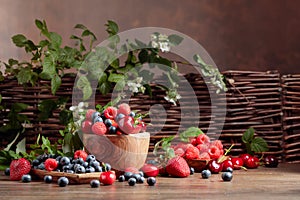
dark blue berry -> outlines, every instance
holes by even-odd
[[[55,159],[59,162],[61,161],[59,160],[63,157],[61,156],[57,156]]]
[[[44,163],[40,163],[37,167],[38,169],[43,170],[45,169]]]
[[[57,182],[60,187],[64,187],[68,185],[69,183],[69,182],[68,178],[64,177],[60,177],[57,181]]]
[[[229,167],[225,169],[225,172],[228,172],[233,173],[233,169],[230,167]]]
[[[112,168],[110,164],[109,163],[105,163],[105,169],[104,167],[105,171],[110,171]]]
[[[143,171],[139,171],[139,174],[142,176],[140,177],[144,177],[144,172]]]
[[[69,165],[71,161],[70,160],[68,157],[63,157],[60,159],[60,163],[63,167],[65,165]]]
[[[4,172],[4,173],[6,176],[10,176],[10,168],[6,168]]]
[[[99,165],[94,167],[95,168],[95,172],[102,172],[103,170],[103,168]]]
[[[129,116],[134,117],[135,117],[135,112],[131,111],[129,114]]]
[[[195,173],[195,169],[192,167],[190,167],[190,175],[193,175]]]
[[[133,175],[133,173],[131,172],[125,172],[124,175],[126,181],[128,181]]]
[[[201,173],[202,178],[204,179],[208,179],[211,175],[211,171],[207,169],[205,171],[204,169]]]
[[[41,162],[37,159],[34,159],[32,162],[33,167],[34,166],[38,166],[40,163]]]
[[[62,170],[64,171],[71,170],[72,169],[72,165],[69,164],[67,165],[62,166]]]
[[[110,126],[109,129],[109,134],[116,134],[117,130],[118,129],[114,126]]]
[[[103,120],[100,116],[96,116],[98,117],[94,118],[93,123],[99,122],[103,122]]]
[[[137,182],[135,178],[131,177],[133,178],[129,178],[128,180],[128,184],[131,186],[134,186],[136,183]]]
[[[125,115],[121,113],[117,115],[116,120],[118,121],[123,118],[125,117]]]
[[[86,162],[90,163],[91,161],[95,161],[96,159],[97,158],[93,155],[91,154],[87,156],[86,161]]]
[[[120,175],[118,178],[119,183],[120,182],[124,182],[125,180],[125,176],[124,175]]]
[[[90,183],[91,188],[98,188],[100,185],[100,181],[95,179],[96,180],[91,180]]]
[[[86,171],[84,167],[82,166],[80,166],[76,168],[75,173],[78,174],[85,173]]]
[[[147,184],[150,186],[154,186],[156,184],[156,180],[155,177],[148,177],[147,180]]]
[[[222,176],[223,181],[231,181],[233,177],[232,173],[230,172],[223,172],[221,176]]]
[[[76,173],[72,170],[71,169],[67,170],[64,172],[72,174]]]
[[[134,174],[133,173],[132,178],[135,178],[138,183],[141,178],[141,175],[139,174]]]
[[[21,179],[23,183],[26,183],[31,182],[31,175],[27,174],[23,175]]]
[[[90,167],[91,166],[95,168],[98,166],[100,166],[100,163],[99,162],[95,160],[96,161],[91,161],[90,163]]]
[[[89,166],[89,163],[87,162],[85,162],[81,165],[86,168]]]
[[[112,126],[112,122],[111,119],[106,119],[105,122],[104,122],[107,127],[108,127]]]
[[[51,175],[48,175],[44,176],[44,182],[47,183],[52,183],[52,179],[53,180]]]
[[[139,178],[138,183],[144,183],[145,179],[144,177],[140,177],[140,180]]]
[[[95,172],[95,168],[90,166],[89,165],[86,169],[86,173],[91,173]]]
[[[92,121],[94,121],[98,116],[99,118],[101,114],[100,113],[96,111],[96,113],[95,111],[92,115]]]

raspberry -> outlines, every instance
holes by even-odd
[[[92,132],[98,135],[105,135],[105,134],[107,130],[107,129],[106,125],[102,122],[96,122],[92,127]]]
[[[81,128],[82,132],[87,133],[91,133],[92,131],[91,127],[92,129],[92,122],[88,120],[86,120],[82,122]]]
[[[221,156],[221,152],[217,146],[213,145],[211,145],[208,151],[208,155],[209,154],[211,159],[216,159],[220,157]]]
[[[199,152],[198,148],[193,146],[194,145],[189,145],[185,152],[185,155],[186,159],[195,159],[199,158]]]
[[[74,155],[74,159],[82,158],[85,162],[88,155],[85,151],[81,150],[76,150],[78,151],[75,151]]]
[[[182,157],[185,155],[185,151],[181,148],[177,148],[175,151],[175,155]]]
[[[104,110],[104,115],[106,119],[114,119],[116,117],[117,113],[117,109],[114,107],[111,106],[107,108]]]
[[[123,103],[119,105],[118,108],[118,114],[120,114],[120,113],[125,115],[129,115],[131,111],[130,107],[127,103]]]
[[[49,158],[45,161],[44,165],[46,170],[48,171],[52,171],[56,169],[58,165],[57,161],[55,161],[57,160],[53,158]]]
[[[196,140],[197,144],[205,144],[210,143],[210,139],[207,135],[203,134],[201,134],[197,136]]]
[[[200,160],[210,160],[210,155],[206,152],[204,152],[200,154],[199,157]]]
[[[221,141],[222,140],[216,140],[212,142],[211,141],[211,145],[213,145],[219,148],[219,150],[223,150],[223,145]]]
[[[86,120],[91,121],[92,121],[92,117],[94,112],[97,112],[93,109],[88,109],[85,116]]]
[[[207,152],[209,150],[209,146],[206,144],[198,144],[196,147],[199,149],[200,153]]]

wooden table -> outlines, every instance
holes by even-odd
[[[101,186],[98,188],[90,188],[89,184],[75,185],[69,185],[66,187],[58,187],[57,183],[49,184],[44,183],[41,181],[34,181],[30,183],[24,183],[13,181],[9,181],[8,177],[1,174],[0,179],[0,199],[10,200],[11,199],[29,199],[33,200],[38,199],[40,200],[45,199],[79,199],[83,200],[94,199],[180,199],[228,199],[232,200],[237,199],[270,199],[274,200],[279,199],[285,199],[289,200],[296,199],[300,199],[300,164],[280,164],[278,168],[267,168],[263,167],[246,171],[240,170],[234,171],[233,181],[224,183],[221,179],[221,174],[215,174],[209,179],[202,179],[201,174],[197,173],[187,178],[174,178],[158,177],[156,186],[149,186],[146,184],[138,184],[134,186],[130,186],[125,182],[121,183],[117,181],[114,185],[108,186]]]

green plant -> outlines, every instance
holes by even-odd
[[[268,145],[266,141],[263,138],[255,136],[255,129],[252,127],[251,127],[245,131],[242,137],[242,140],[245,145],[246,152],[252,155],[253,155],[256,153],[262,153],[268,151]]]

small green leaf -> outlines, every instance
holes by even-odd
[[[88,28],[82,24],[76,24],[74,28],[85,30]]]
[[[36,19],[35,22],[36,26],[41,30],[44,28],[43,23],[44,22],[40,22],[42,21]]]
[[[16,112],[20,112],[26,109],[27,109],[28,105],[29,104],[19,103],[14,103],[12,107],[12,109]]]
[[[17,154],[22,152],[26,152],[26,138],[23,138],[16,146],[16,152]]]
[[[22,85],[23,84],[27,84],[25,83],[31,82],[32,77],[33,73],[32,73],[31,69],[27,68],[20,68],[20,70],[18,74],[16,76],[18,80],[18,83]]]
[[[148,51],[144,49],[142,49],[138,55],[138,57],[140,61],[142,64],[148,61]]]
[[[61,84],[61,79],[58,74],[55,74],[51,80],[51,91],[53,95],[55,95],[57,91]]]
[[[106,25],[107,27],[106,31],[111,35],[116,35],[118,33],[119,29],[117,23],[111,20],[108,20],[107,24]]]
[[[50,32],[49,35],[49,39],[51,40],[51,44],[50,42],[52,48],[57,49],[59,49],[62,43],[62,37],[58,34],[54,32]]]
[[[168,38],[171,45],[176,46],[180,44],[183,40],[183,37],[177,36],[179,35],[171,34],[173,35],[169,35]]]
[[[108,81],[111,82],[115,82],[116,83],[122,80],[124,80],[124,75],[120,74],[112,73],[111,72],[108,78]]]
[[[266,141],[263,138],[257,137],[253,139],[251,143],[251,150],[256,153],[259,153],[268,151],[268,145]]]
[[[87,77],[85,76],[81,76],[76,83],[76,85],[78,88],[78,89],[82,90],[83,94],[83,100],[86,100],[90,98],[92,94],[92,89],[89,81]]]
[[[100,84],[98,88],[98,89],[100,92],[100,93],[104,95],[109,93],[111,89],[111,84],[107,82],[103,82],[105,83]]]
[[[18,34],[12,37],[12,39],[13,43],[18,47],[24,47],[27,41],[27,39],[24,35],[20,34]]]
[[[253,141],[255,131],[254,128],[251,127],[245,131],[242,137],[242,141],[245,143],[251,143],[252,139]]]
[[[181,140],[181,141],[185,142],[189,142],[191,140],[188,140],[192,137],[196,137],[201,134],[203,134],[202,130],[197,127],[191,127],[189,128],[180,134],[179,136]]]

